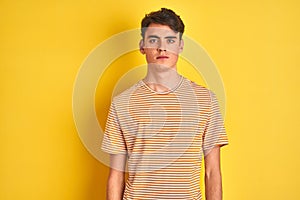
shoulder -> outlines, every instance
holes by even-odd
[[[203,99],[207,99],[207,100],[211,101],[211,98],[212,100],[213,96],[215,96],[214,92],[209,89],[206,87],[202,85],[200,85],[193,81],[186,78],[185,79],[185,80],[189,87],[191,87],[193,91],[198,98],[199,100],[199,98],[203,100]]]
[[[116,106],[118,106],[126,104],[126,102],[129,102],[132,95],[136,93],[141,86],[141,82],[140,81],[138,82],[122,92],[114,97],[113,96],[112,103]]]

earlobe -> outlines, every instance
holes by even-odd
[[[144,46],[144,42],[142,38],[139,43],[139,48],[141,53],[144,54],[145,54]]]

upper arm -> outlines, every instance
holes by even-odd
[[[107,190],[107,200],[118,200],[122,199],[123,194],[124,190],[125,172],[126,155],[118,154],[111,154],[110,157],[110,170],[108,179]]]
[[[125,172],[126,162],[127,155],[125,154],[110,154],[110,168],[114,170],[116,170],[121,172]]]
[[[114,103],[112,103],[110,107],[110,108],[106,123],[105,130],[102,143],[102,147],[101,147],[103,151],[112,155],[117,155],[122,154],[126,155],[127,151],[126,145],[123,133],[120,125],[119,116],[118,116],[116,107]],[[114,160],[113,156],[110,158]]]
[[[108,179],[109,187],[113,187],[115,186],[120,187],[121,184],[122,186],[125,178],[126,157],[126,155],[118,154],[110,154],[110,168],[109,175]]]
[[[205,174],[209,174],[213,172],[217,172],[220,173],[220,146],[218,145],[216,146],[210,150],[204,158],[205,160]]]
[[[220,110],[218,101],[214,93],[210,92],[211,98],[210,107],[208,111],[208,115],[203,135],[203,142],[202,147],[204,155],[205,156],[211,153],[214,148],[214,153],[213,151],[212,153],[215,154],[210,156],[213,157],[218,156],[216,151],[220,151],[215,149],[228,144],[228,139],[224,125],[224,121],[221,113]]]

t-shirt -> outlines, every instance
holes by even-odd
[[[126,182],[123,199],[159,200],[170,199],[198,200],[202,199],[200,188],[200,177],[202,156],[208,154],[211,149],[217,145],[222,146],[228,144],[228,139],[223,125],[223,121],[215,94],[206,88],[191,81],[183,77],[177,88],[168,93],[157,93],[145,84],[142,80],[131,87],[114,98],[111,104],[105,130],[102,146],[102,150],[110,154],[126,154],[128,159],[128,178]]]

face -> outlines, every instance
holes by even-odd
[[[183,40],[180,40],[179,33],[175,33],[170,27],[166,25],[156,24],[153,23],[148,26],[143,40],[140,45],[141,53],[145,54],[148,65],[154,64],[156,65],[165,66],[169,68],[176,69],[176,65],[178,60],[178,55],[183,49]]]

